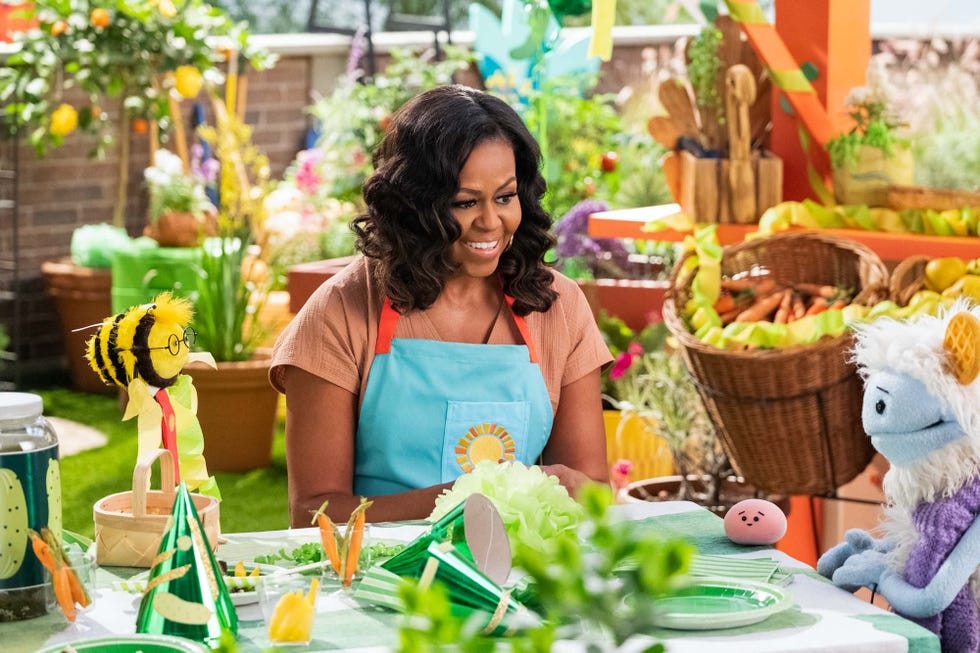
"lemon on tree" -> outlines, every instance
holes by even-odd
[[[75,109],[71,105],[63,103],[51,114],[51,124],[50,129],[51,133],[57,136],[64,136],[74,131],[78,124],[78,115]]]
[[[199,70],[193,66],[183,65],[177,68],[175,72],[175,77],[174,86],[178,93],[185,98],[191,99],[197,96],[203,84],[203,77]]]

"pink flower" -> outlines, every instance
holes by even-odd
[[[618,459],[611,468],[611,474],[615,477],[627,477],[632,470],[633,466],[631,461],[626,459]]]
[[[628,352],[633,356],[642,356],[644,352],[643,348],[641,344],[637,342],[632,342],[628,347]]]
[[[615,360],[613,368],[610,371],[609,377],[613,380],[622,378],[631,365],[632,363],[633,355],[628,352],[621,352]]]

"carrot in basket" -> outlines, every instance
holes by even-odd
[[[779,305],[782,300],[782,293],[774,293],[759,300],[747,309],[741,312],[735,319],[736,322],[753,322],[764,321]]]
[[[806,315],[806,307],[800,294],[794,291],[793,295],[792,306],[793,320],[800,319]]]
[[[341,574],[340,559],[338,548],[336,527],[330,519],[324,512],[327,506],[328,502],[324,501],[319,510],[315,513],[313,521],[319,528],[322,545],[334,571],[338,576]]]
[[[848,304],[844,299],[838,299],[828,306],[829,310],[840,310],[846,307]]]
[[[788,322],[791,312],[792,296],[792,292],[789,288],[781,292],[781,301],[774,317],[773,322],[777,324],[784,324]]]
[[[837,289],[831,285],[826,285],[810,283],[805,283],[801,282],[793,285],[801,292],[816,297],[822,297],[826,299],[830,299],[837,293]]]
[[[821,296],[815,296],[813,299],[811,304],[804,315],[809,316],[818,314],[828,309],[829,306],[827,300]]]
[[[722,292],[714,304],[713,307],[717,313],[722,314],[730,311],[736,308],[735,298],[729,292]]]

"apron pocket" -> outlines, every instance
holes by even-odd
[[[442,482],[449,482],[472,470],[476,463],[485,460],[516,460],[530,464],[524,458],[527,447],[527,434],[530,416],[530,401],[498,402],[467,402],[450,400],[448,404],[442,455]]]

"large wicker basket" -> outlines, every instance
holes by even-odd
[[[133,489],[104,497],[94,505],[94,520],[97,564],[137,567],[149,567],[156,556],[176,498],[172,457],[168,450],[158,448],[138,461],[133,474]],[[201,519],[207,539],[213,550],[218,546],[219,526],[219,503],[215,498],[198,494],[190,495]],[[160,477],[162,490],[149,490],[151,466],[160,458]]]
[[[826,337],[813,344],[770,350],[736,351],[723,350],[700,342],[688,329],[678,309],[690,298],[690,279],[678,281],[683,260],[675,266],[663,312],[665,323],[679,342],[681,351],[733,467],[749,483],[764,492],[826,496],[861,473],[874,453],[861,424],[863,386],[849,357],[853,336]],[[886,298],[888,277],[884,264],[870,249],[856,242],[816,232],[785,232],[724,248],[721,273],[730,275],[764,265],[777,280],[849,287],[858,291],[855,301],[869,305]]]

